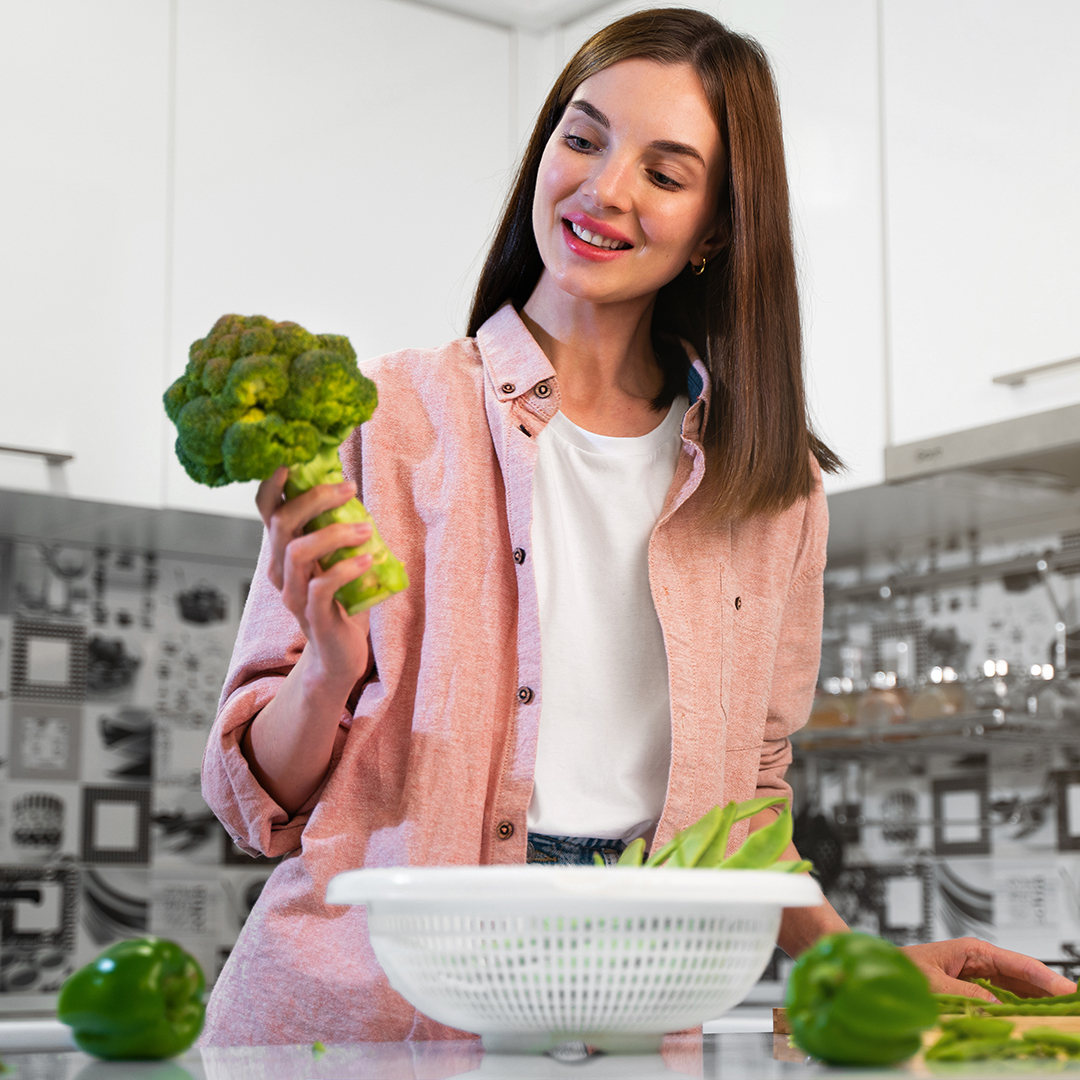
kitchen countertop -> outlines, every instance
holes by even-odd
[[[4,1062],[16,1069],[12,1080],[234,1080],[440,1080],[445,1077],[553,1080],[562,1077],[591,1077],[606,1080],[648,1080],[673,1077],[776,1078],[816,1075],[829,1072],[820,1066],[773,1060],[773,1036],[769,1033],[727,1033],[715,1035],[668,1037],[662,1055],[597,1055],[586,1060],[560,1062],[549,1056],[485,1054],[478,1044],[463,1042],[393,1043],[332,1046],[316,1058],[309,1046],[198,1048],[171,1062],[101,1063],[77,1051],[50,1051],[4,1055]]]
[[[74,1050],[46,1049],[22,1053],[3,1052],[3,1060],[15,1070],[11,1080],[281,1080],[438,1080],[453,1077],[499,1080],[554,1080],[589,1077],[599,1080],[650,1080],[685,1076],[731,1080],[792,1080],[799,1077],[841,1076],[848,1080],[864,1077],[928,1077],[933,1075],[919,1062],[888,1070],[834,1069],[800,1058],[787,1047],[787,1038],[766,1032],[724,1032],[713,1034],[667,1037],[662,1055],[597,1055],[584,1060],[562,1061],[546,1056],[485,1054],[476,1042],[382,1043],[332,1046],[316,1058],[309,1046],[236,1047],[195,1049],[169,1062],[100,1062]],[[974,1078],[992,1075],[996,1080],[1062,1070],[1059,1064],[1048,1062],[1045,1069],[1030,1063],[1013,1073],[1005,1062],[950,1068],[950,1078]],[[795,1060],[778,1060],[775,1053]]]

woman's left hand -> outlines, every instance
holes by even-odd
[[[929,979],[931,992],[963,995],[995,1001],[993,994],[965,979],[983,978],[1020,996],[1029,997],[1055,996],[1074,993],[1078,988],[1075,984],[1031,957],[999,948],[989,943],[973,938],[962,938],[930,943],[907,946],[902,949]]]

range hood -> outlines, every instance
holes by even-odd
[[[887,448],[885,452],[885,478],[887,484],[897,484],[937,474],[961,470],[1062,491],[1080,489],[1080,403],[915,442]]]
[[[830,495],[829,562],[861,564],[870,551],[924,550],[927,539],[935,538],[946,546],[976,534],[990,540],[1070,533],[1080,538],[1080,408],[1078,404],[893,447],[885,450],[885,483]]]

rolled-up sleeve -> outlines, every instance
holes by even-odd
[[[217,714],[203,758],[202,787],[204,799],[239,847],[253,855],[279,856],[299,848],[302,831],[321,793],[321,788],[292,816],[278,805],[255,778],[239,745],[249,724],[275,695],[304,648],[305,638],[267,576],[268,545],[265,533],[259,559],[245,607]],[[334,748],[330,772],[338,762],[352,715],[347,710],[343,712]]]

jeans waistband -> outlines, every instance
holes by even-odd
[[[627,845],[620,839],[600,839],[580,837],[556,836],[529,832],[528,836],[527,853],[527,863],[555,865],[594,865],[594,854],[599,854],[607,865],[614,865]]]

